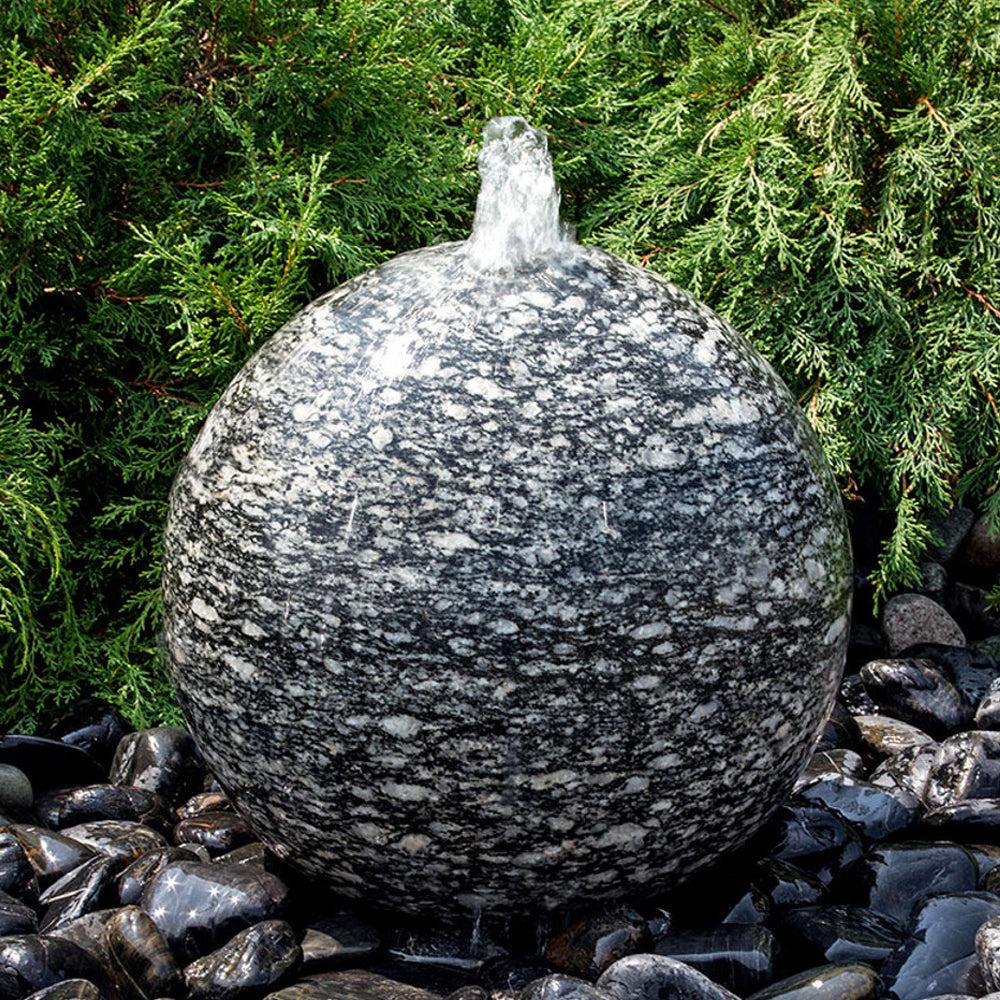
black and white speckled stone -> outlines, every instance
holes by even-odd
[[[662,279],[599,250],[565,244],[530,271],[485,273],[469,259],[467,244],[449,244],[402,255],[317,300],[282,329],[237,376],[208,419],[174,484],[165,542],[166,640],[179,699],[212,772],[269,847],[347,895],[369,896],[406,911],[449,910],[455,903],[514,909],[656,892],[748,836],[790,789],[834,700],[846,649],[849,558],[839,498],[813,433],[782,383],[761,356],[708,309]]]

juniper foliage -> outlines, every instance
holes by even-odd
[[[964,4],[873,0],[620,0],[341,0],[339,4],[171,0],[13,0],[0,10],[0,650],[7,687],[0,721],[30,727],[39,710],[92,691],[121,706],[139,725],[176,716],[157,646],[160,536],[169,481],[209,407],[242,362],[293,313],[318,293],[397,252],[467,235],[475,202],[478,129],[492,114],[521,113],[550,131],[566,207],[582,241],[601,243],[692,288],[757,343],[789,380],[820,433],[845,489],[873,483],[896,517],[878,576],[883,591],[912,579],[934,510],[968,497],[1000,517],[1000,335],[997,94],[1000,0]]]

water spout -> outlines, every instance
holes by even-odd
[[[505,116],[492,119],[483,129],[484,143],[478,158],[481,183],[472,233],[466,244],[468,261],[478,271],[509,271],[535,268],[544,264],[569,244],[569,233],[559,220],[559,196],[544,132],[531,126],[521,117]]]

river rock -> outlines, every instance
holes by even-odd
[[[85,979],[95,983],[106,982],[106,977],[97,962],[84,950],[67,941],[51,937],[28,934],[0,938],[0,995],[6,1000],[20,1000],[41,989],[69,979]]]
[[[86,913],[106,906],[113,898],[113,879],[120,865],[119,860],[98,856],[89,859],[57,880],[42,893],[39,900],[40,905],[45,908],[40,927],[43,932],[54,929]]]
[[[149,850],[141,855],[123,869],[117,876],[116,883],[119,901],[122,906],[134,905],[139,901],[146,885],[166,866],[177,861],[203,861],[189,848],[179,847],[170,847]]]
[[[840,963],[865,962],[876,964],[882,961],[898,947],[904,936],[900,924],[884,915],[863,907],[844,904],[822,906],[805,906],[788,909],[779,915],[775,922],[775,930],[786,952],[800,959]]]
[[[995,678],[991,683],[976,709],[975,716],[975,725],[982,730],[1000,730],[1000,678]]]
[[[351,912],[342,910],[313,916],[306,922],[306,928],[301,944],[303,958],[302,969],[310,974],[332,966],[358,963],[375,955],[382,946],[380,935],[371,924]]]
[[[907,925],[915,906],[933,893],[954,893],[975,890],[979,880],[979,868],[971,853],[960,845],[947,842],[930,843],[910,842],[906,843],[876,845],[864,857],[843,871],[840,882],[844,896],[890,918],[901,926]]]
[[[20,769],[10,764],[0,764],[0,811],[15,818],[29,820],[34,801],[34,792],[28,776]]]
[[[767,910],[778,910],[784,907],[805,905],[819,902],[826,895],[826,887],[819,878],[791,864],[771,858],[764,858],[757,862],[754,878],[754,884],[767,898],[770,904]]]
[[[68,979],[44,988],[30,995],[26,1000],[100,1000],[100,991],[96,985],[85,979]]]
[[[922,823],[931,830],[934,836],[951,838],[967,843],[973,843],[980,839],[995,841],[1000,834],[1000,799],[995,798],[985,799],[967,799],[958,803],[929,810],[923,816]]]
[[[930,660],[910,659],[887,659],[873,661],[862,667],[861,676],[867,691],[884,712],[903,721],[913,724],[933,738],[940,739],[972,723],[973,707],[963,695]]]
[[[182,861],[168,865],[156,874],[143,890],[142,907],[152,918],[179,959],[188,963],[216,948],[236,933],[254,924],[281,916],[288,894],[287,887],[275,876],[252,866],[209,864]]]
[[[180,820],[174,829],[174,839],[177,844],[200,844],[215,853],[230,851],[254,840],[254,834],[243,818],[230,811],[217,810],[190,816]]]
[[[842,816],[822,804],[799,800],[793,800],[778,808],[767,830],[764,847],[770,857],[792,863],[816,875],[825,884],[829,884],[836,872],[846,865],[862,856],[863,850],[858,834]]]
[[[898,1000],[917,1000],[940,993],[982,993],[976,950],[976,933],[985,921],[1000,914],[1000,899],[989,893],[970,892],[934,896],[925,901],[915,912],[907,929],[908,939],[886,959],[881,971],[887,987]]]
[[[440,994],[406,984],[366,970],[352,969],[307,977],[266,996],[265,1000],[363,1000],[440,1000]]]
[[[816,781],[800,790],[799,795],[808,800],[821,802],[841,815],[865,836],[874,840],[881,840],[904,829],[913,823],[917,815],[919,804],[917,800],[904,797],[905,793],[875,786],[867,782],[846,778],[835,780]]]
[[[651,940],[647,923],[640,914],[626,907],[621,907],[612,911],[595,915],[578,922],[551,938],[545,950],[545,956],[558,970],[593,981],[610,965],[627,955],[647,950]]]
[[[111,706],[95,698],[84,698],[74,703],[48,725],[42,735],[81,749],[90,755],[106,772],[109,768],[117,745],[130,728],[123,716]]]
[[[553,974],[534,980],[520,991],[518,1000],[612,1000],[614,995],[590,982],[576,977],[560,974]]]
[[[79,748],[54,740],[32,736],[10,734],[0,737],[0,764],[11,765],[17,768],[27,776],[36,795],[50,788],[99,783],[107,779],[106,773],[89,754]]]
[[[997,797],[1000,793],[1000,739],[996,734],[978,731],[959,733],[939,744],[929,774],[924,799],[931,808],[953,805],[969,799]]]
[[[647,955],[626,956],[608,968],[597,981],[597,986],[619,1000],[673,1000],[679,996],[687,1000],[737,1000],[736,995],[684,962],[662,955]]]
[[[964,646],[966,639],[960,627],[944,608],[929,598],[919,594],[907,593],[895,596],[887,602],[882,615],[882,627],[889,655],[894,656],[911,646],[925,642]]]
[[[772,982],[776,946],[773,933],[767,927],[750,925],[725,924],[712,928],[671,932],[654,943],[654,953],[676,959],[703,973],[713,981],[743,996]]]
[[[232,811],[232,805],[227,795],[220,790],[198,792],[177,808],[176,812],[178,820],[183,820],[208,813],[213,813],[223,811]]]
[[[937,754],[938,744],[931,742],[921,745],[912,745],[887,758],[872,771],[869,777],[870,784],[889,790],[902,793],[904,797],[924,801],[932,767]]]
[[[558,233],[556,198],[541,134],[518,120],[487,126],[483,205],[470,243],[435,246],[403,255],[324,296],[290,321],[243,369],[214,408],[174,482],[164,542],[165,641],[181,707],[214,775],[271,850],[344,896],[374,896],[398,911],[445,914],[457,906],[511,911],[656,893],[747,838],[787,794],[833,704],[846,652],[851,573],[840,497],[808,421],[763,357],[706,308],[652,272],[559,238],[523,266],[490,255],[508,242],[490,231],[492,213],[519,223],[538,214],[533,201],[508,212],[504,163],[533,164]]]
[[[189,1000],[233,1000],[245,993],[260,993],[292,974],[302,962],[302,954],[292,926],[281,920],[271,920],[256,924],[238,933],[222,947],[190,964],[183,972]]]
[[[11,832],[0,832],[0,890],[13,896],[32,907],[37,904],[39,893],[37,876],[18,838]]]
[[[876,1000],[883,995],[883,984],[878,975],[867,965],[860,963],[830,964],[806,970],[775,983],[765,989],[753,994],[747,1000]]]
[[[12,833],[17,839],[23,851],[37,876],[39,886],[45,888],[96,854],[94,849],[63,832],[50,831],[30,824],[15,824],[6,828],[6,832]]]
[[[36,914],[33,908],[20,900],[0,890],[0,937],[11,935],[35,933],[38,929],[38,923]]]
[[[974,571],[986,571],[990,572],[1000,569],[1000,530],[996,525],[992,525],[985,513],[978,518],[965,539],[962,554],[964,566]]]
[[[50,791],[40,796],[36,803],[36,811],[39,818],[46,826],[56,829],[102,820],[118,820],[159,823],[167,817],[167,805],[161,798],[141,789],[103,784]]]
[[[167,846],[164,836],[156,830],[137,822],[122,820],[97,820],[64,828],[62,833],[105,857],[123,859],[134,859],[149,850]]]
[[[167,726],[128,734],[119,742],[111,767],[110,777],[113,784],[137,787],[156,794],[171,804],[194,793],[204,774],[204,769],[200,754],[189,733],[180,727]]]
[[[146,1000],[179,995],[183,985],[181,971],[162,934],[149,916],[136,906],[127,906],[115,911],[105,927],[105,944],[112,977],[124,995],[135,1000]]]
[[[976,519],[974,511],[965,507],[954,507],[943,513],[934,516],[930,523],[933,535],[933,540],[927,550],[928,556],[944,564],[949,564],[954,560],[973,525]]]
[[[884,757],[895,754],[910,747],[921,746],[935,742],[927,733],[912,725],[882,714],[856,716],[856,720],[863,744],[868,751],[877,757]]]

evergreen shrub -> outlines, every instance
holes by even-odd
[[[596,242],[689,286],[755,341],[790,382],[823,440],[846,493],[869,488],[895,520],[876,576],[882,593],[913,580],[933,512],[965,499],[1000,517],[1000,202],[997,197],[1000,129],[1000,0],[954,3],[878,0],[449,0],[347,0],[296,4],[266,0],[12,0],[0,9],[0,649],[4,674],[2,723],[29,729],[43,712],[90,690],[120,706],[138,725],[177,718],[157,646],[160,536],[171,477],[214,399],[253,351],[312,296],[398,252],[468,234],[475,201],[478,129],[492,114],[519,113],[550,131],[566,209],[582,242]]]

